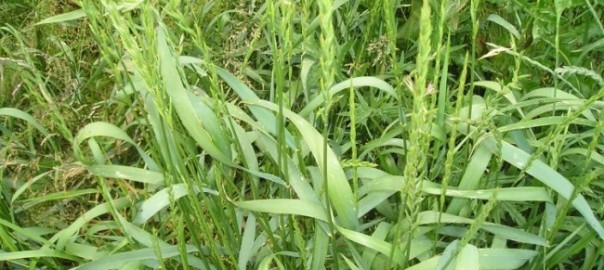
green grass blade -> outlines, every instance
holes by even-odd
[[[76,20],[85,17],[86,15],[83,9],[79,9],[61,14],[47,18],[35,24],[37,25],[66,22]]]
[[[376,88],[383,91],[388,94],[393,98],[397,98],[398,96],[395,89],[391,85],[384,81],[375,77],[367,77],[358,77],[349,79],[336,84],[332,86],[329,90],[328,94],[332,96],[343,90],[346,90],[351,88],[370,87]],[[310,113],[323,104],[324,100],[324,95],[317,95],[313,100],[309,102],[303,110],[299,112],[299,116],[305,117],[309,115]]]
[[[518,148],[506,142],[501,142],[502,148],[497,150],[495,139],[492,137],[488,137],[483,142],[493,153],[502,155],[503,160],[520,169],[525,169],[528,174],[534,177],[558,193],[563,197],[570,200],[575,187],[570,181],[542,161],[537,159],[528,164],[531,156]],[[594,214],[584,196],[578,193],[571,203],[583,216],[591,227],[597,232],[601,239],[604,239],[604,229]],[[531,166],[526,168],[529,164]]]
[[[177,59],[172,53],[167,40],[163,28],[157,28],[157,35],[158,39],[157,43],[160,60],[160,64],[163,84],[183,125],[188,130],[189,134],[196,142],[202,148],[210,155],[221,162],[228,165],[232,164],[230,153],[224,152],[215,144],[216,138],[212,138],[211,134],[204,128],[203,122],[206,119],[201,119],[200,115],[208,111],[200,111],[194,106],[200,104],[193,102],[184,86],[177,68]]]
[[[94,175],[109,178],[125,179],[141,183],[145,183],[159,186],[164,184],[164,177],[162,173],[152,171],[133,167],[129,166],[115,165],[94,165],[90,166],[87,166],[88,171]]]
[[[357,210],[354,201],[354,197],[350,186],[341,165],[333,151],[329,147],[324,155],[323,151],[323,137],[308,121],[296,114],[284,108],[283,113],[298,129],[318,164],[323,164],[325,157],[327,164],[327,179],[322,180],[327,182],[329,192],[328,196],[338,214],[338,219],[343,227],[350,229],[356,229],[360,227],[357,219]],[[259,101],[252,104],[276,111],[278,111],[278,106],[272,103],[264,101]],[[323,166],[319,166],[319,170],[324,170]],[[321,176],[325,173],[321,171]]]
[[[252,211],[276,214],[282,214],[297,215],[309,217],[323,221],[327,221],[327,214],[323,206],[315,203],[300,200],[290,199],[269,199],[265,200],[259,200],[243,201],[237,202],[237,206],[244,209]]]
[[[170,205],[170,200],[177,200],[188,194],[190,188],[185,184],[176,184],[165,188],[159,191],[154,194],[149,198],[142,203],[139,207],[139,211],[134,218],[133,223],[138,225],[142,224],[146,222],[152,217],[164,208]],[[202,188],[203,192],[209,193],[214,195],[218,195],[218,192],[210,189]],[[193,187],[194,192],[197,193],[199,192],[199,188]]]
[[[29,114],[25,112],[18,109],[10,108],[0,108],[0,115],[5,116],[12,117],[23,120],[30,124],[43,134],[43,135],[48,136],[49,134],[48,130],[45,127],[38,123],[38,121]]]

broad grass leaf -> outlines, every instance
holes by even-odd
[[[322,174],[326,174],[328,179],[322,179],[327,182],[329,192],[328,196],[338,216],[339,224],[348,229],[359,229],[359,224],[357,217],[357,210],[352,190],[338,159],[331,149],[327,146],[327,150],[324,154],[323,147],[323,137],[310,123],[300,116],[284,108],[283,113],[296,127],[301,134],[305,143],[306,143],[315,159]],[[277,105],[266,101],[258,101],[253,104],[275,111],[279,109]],[[324,160],[327,164],[326,172],[324,172]]]
[[[37,120],[27,113],[18,109],[10,108],[0,108],[0,115],[4,116],[11,117],[23,120],[30,124],[39,131],[45,136],[48,136],[49,134],[48,130],[43,126],[37,122]]]
[[[12,230],[18,237],[20,239],[29,241],[30,243],[34,243],[47,246],[51,246],[49,242],[46,238],[42,237],[43,235],[52,233],[57,231],[49,228],[37,227],[29,227],[23,228],[15,224],[4,219],[0,218],[0,225],[1,225]]]
[[[181,255],[181,248],[177,246],[172,246],[168,247],[160,247],[158,251],[154,248],[146,248],[130,251],[112,254],[91,262],[83,264],[74,269],[81,270],[115,269],[119,268],[129,263],[136,262],[140,262],[148,260],[157,260],[157,253],[160,253],[162,259],[167,259]],[[187,246],[185,252],[189,253],[198,252],[197,248],[191,246]]]
[[[489,270],[498,270],[517,269],[524,265],[527,261],[535,257],[538,253],[537,251],[525,249],[478,249],[479,257],[480,269]]]
[[[82,244],[74,242],[68,242],[65,248],[65,252],[72,255],[88,260],[95,260],[107,255],[107,252],[99,251],[99,248],[91,245],[86,244]]]
[[[458,249],[459,251],[460,245],[460,241],[456,239],[457,240],[455,240],[448,244],[439,260],[438,265],[433,269],[438,270],[447,270],[454,269],[455,263],[456,265],[457,255],[456,257]]]
[[[297,215],[309,217],[326,222],[327,222],[327,213],[323,207],[319,204],[300,200],[290,199],[268,199],[264,200],[254,200],[237,202],[237,206],[244,209],[257,212],[261,212],[275,214],[280,214]]]
[[[479,261],[479,269],[484,270],[513,270],[521,267],[529,260],[535,257],[539,253],[533,250],[523,249],[478,249]],[[429,259],[423,261],[413,266],[405,269],[408,270],[431,270],[436,269],[442,257],[440,254]]]
[[[385,222],[379,222],[371,236],[375,239],[383,241],[385,241],[386,238],[392,227],[391,225]],[[368,267],[372,265],[374,260],[377,255],[377,250],[373,249],[364,249],[363,252],[362,257],[362,261],[364,265]]]
[[[490,135],[483,140],[483,144],[491,151],[496,154],[501,154],[503,160],[520,169],[525,169],[526,173],[534,177],[566,199],[571,199],[575,188],[571,182],[559,173],[543,162],[538,159],[531,159],[530,155],[516,147],[506,142],[501,142],[501,148],[498,149],[494,138]],[[576,196],[571,203],[583,216],[591,227],[597,232],[601,239],[604,239],[604,229],[594,214],[584,196],[580,194],[576,194]]]
[[[152,170],[156,171],[160,171],[159,167],[156,162],[147,155],[145,151],[128,136],[124,131],[114,125],[104,122],[93,122],[81,128],[74,138],[73,146],[75,155],[81,157],[82,151],[80,145],[82,142],[90,138],[97,137],[110,137],[115,139],[119,139],[129,143],[135,147],[141,157],[145,162],[148,167]]]
[[[554,126],[559,125],[567,121],[567,116],[551,116],[549,117],[544,117],[536,119],[532,119],[524,120],[511,124],[503,126],[498,128],[499,132],[507,132],[515,130],[530,129],[530,128],[546,126]],[[581,118],[573,118],[569,124],[580,125],[592,127],[596,125],[597,122]]]
[[[341,256],[344,260],[347,266],[352,270],[359,270],[359,267],[354,264],[354,262],[345,256],[343,255],[341,255]]]
[[[604,165],[604,156],[600,154],[593,150],[590,154],[589,152],[588,154],[589,150],[584,148],[580,148],[576,147],[578,148],[571,148],[564,150],[560,153],[560,156],[574,155],[578,154],[584,156],[585,158],[589,157],[592,161],[599,163],[600,165]]]
[[[488,21],[491,21],[501,26],[510,32],[516,39],[521,39],[520,33],[519,32],[516,27],[498,15],[494,14],[490,14],[487,18]]]
[[[386,256],[390,256],[391,252],[392,246],[389,242],[384,241],[358,232],[349,230],[341,227],[337,227],[338,232],[339,232],[345,237],[351,241],[374,250]],[[399,264],[402,264],[402,258],[400,253],[394,253],[393,261]]]
[[[457,257],[457,261],[455,267],[456,270],[479,270],[480,268],[479,260],[480,258],[479,252],[477,247],[471,244],[466,244],[459,253]]]
[[[243,233],[241,242],[241,246],[239,250],[238,259],[238,265],[239,269],[246,269],[249,261],[253,255],[254,242],[256,234],[256,219],[253,214],[249,214],[247,218]]]
[[[55,23],[59,23],[71,21],[79,19],[85,17],[86,15],[83,9],[78,9],[72,11],[61,14],[47,18],[35,24],[36,25],[48,24]]]
[[[55,246],[56,250],[62,250],[70,239],[72,239],[75,234],[83,228],[84,225],[94,219],[102,215],[109,213],[109,203],[103,203],[94,207],[83,214],[66,228],[56,233],[49,241],[51,243],[56,242]],[[128,198],[122,197],[123,198],[116,199],[112,201],[113,206],[116,210],[120,210],[126,207],[132,205]]]
[[[530,111],[526,116],[528,118],[534,118],[544,113],[551,113],[555,106],[555,110],[565,110],[565,111],[569,108],[574,108],[582,106],[585,102],[584,100],[578,97],[563,90],[552,87],[545,87],[532,90],[522,96],[522,100],[528,100],[542,98],[550,98],[554,100],[556,105],[550,104],[539,107]],[[581,114],[586,117],[586,119],[594,121],[596,120],[594,114],[589,110],[584,110]]]
[[[208,110],[198,109],[200,103],[191,98],[184,86],[178,71],[177,59],[172,53],[167,41],[163,28],[157,28],[157,41],[163,85],[166,90],[183,125],[191,136],[201,148],[205,150],[210,156],[223,163],[229,165],[233,165],[229,152],[222,152],[226,149],[220,149],[215,143],[219,139],[211,137],[211,133],[206,130],[203,123],[207,119],[202,119],[203,114],[208,112]]]
[[[422,261],[419,263],[405,269],[406,270],[432,270],[437,269],[442,257],[440,254],[429,259]]]
[[[81,262],[81,259],[73,255],[58,251],[46,248],[44,249],[32,250],[9,252],[0,252],[0,261],[12,261],[21,259],[32,258],[38,258],[51,257],[64,259],[76,262]]]
[[[464,189],[468,190],[475,189],[479,187],[480,181],[492,157],[493,153],[489,151],[483,146],[478,146],[474,152],[469,163],[466,168],[458,186],[460,189]],[[449,205],[446,210],[447,213],[458,214],[467,203],[467,200],[462,199],[458,198],[454,198]]]
[[[171,199],[175,201],[181,198],[189,193],[190,191],[196,194],[200,192],[200,188],[194,187],[188,187],[187,185],[180,183],[182,184],[175,184],[171,186],[165,188],[157,192],[140,204],[138,213],[134,217],[133,223],[139,225],[147,222],[150,218],[169,205],[170,205]],[[218,195],[217,191],[211,190],[212,189],[203,188],[201,191],[214,195]]]
[[[542,237],[529,233],[522,230],[498,224],[488,222],[484,222],[480,228],[501,237],[523,243],[533,244],[543,246],[547,246],[547,241]],[[422,225],[443,223],[466,224],[471,224],[476,221],[472,219],[434,211],[425,211],[418,214],[418,222]]]
[[[125,234],[139,243],[149,248],[154,248],[156,243],[160,248],[166,248],[179,247],[176,245],[171,245],[156,236],[133,224],[129,222],[123,217],[118,213],[117,218],[123,229]],[[200,259],[190,254],[181,254],[180,253],[181,257],[174,259],[181,261],[182,256],[187,256],[187,263],[197,269],[206,269],[204,262]],[[221,249],[218,247],[212,247],[218,250]]]
[[[213,141],[223,154],[224,153],[230,155],[230,144],[228,137],[220,124],[218,117],[215,112],[217,110],[215,102],[212,102],[209,97],[199,97],[195,95],[190,91],[186,91],[186,93],[196,114],[198,118],[204,120],[200,122],[204,128],[210,135]],[[213,105],[213,107],[209,106]]]
[[[329,90],[328,94],[332,96],[343,90],[351,88],[370,87],[376,88],[381,90],[393,97],[396,98],[398,97],[395,90],[391,85],[384,81],[375,77],[364,76],[366,77],[359,77],[348,79],[332,86]],[[309,102],[302,111],[298,112],[300,116],[305,117],[309,115],[310,113],[323,104],[324,100],[324,95],[317,95],[314,99]]]
[[[246,85],[229,72],[223,69],[216,67],[217,74],[236,92],[242,100],[249,101],[256,101],[260,98]],[[265,108],[259,107],[250,107],[249,109],[258,121],[258,122],[264,126],[264,128],[274,135],[278,135],[277,126],[278,128],[277,120],[274,114]],[[287,131],[285,131],[285,139],[287,144],[291,147],[295,147],[295,141],[292,135]]]
[[[98,192],[100,191],[94,188],[87,189],[79,189],[49,193],[29,198],[21,201],[22,205],[18,210],[17,213],[25,210],[41,203],[52,201],[64,200],[67,199],[84,195],[100,193]]]
[[[526,202],[530,201],[553,202],[546,189],[542,187],[521,186],[521,187],[500,188],[484,190],[461,190],[448,188],[444,193],[447,196],[471,199],[475,199],[488,200],[494,197],[495,200],[500,201],[511,201]],[[429,194],[435,195],[439,195],[443,194],[443,188],[440,186],[429,182],[425,182],[422,191]]]
[[[312,252],[310,264],[312,270],[321,270],[325,268],[325,262],[328,254],[329,246],[329,237],[324,231],[320,229],[316,229],[314,233],[313,242],[314,246]],[[319,228],[320,221],[315,221],[315,228]]]
[[[502,95],[513,105],[518,103],[518,102],[515,97],[514,94],[508,86],[502,86],[502,84],[498,82],[492,81],[478,81],[473,83],[475,84],[473,85],[483,87],[494,91],[498,93],[496,94]],[[519,110],[519,111],[522,116],[522,111]]]
[[[129,166],[117,165],[93,165],[91,166],[87,166],[88,171],[94,175],[109,178],[125,179],[141,183],[145,183],[153,185],[164,185],[164,177],[162,173],[152,171]]]
[[[10,204],[14,204],[23,192],[27,191],[31,186],[48,175],[54,171],[49,171],[40,174],[33,177],[28,181],[22,185],[12,194]]]
[[[287,155],[285,159],[288,165],[281,167],[282,173],[288,175],[288,182],[298,197],[303,200],[316,203],[320,203],[317,194],[313,190],[311,185],[307,182],[294,161]],[[256,140],[256,144],[261,151],[269,156],[277,165],[278,163],[279,155],[277,142],[269,136],[263,133],[259,133],[258,139]],[[285,171],[283,167],[287,167],[287,171]]]

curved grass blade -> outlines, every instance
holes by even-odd
[[[501,142],[501,148],[498,150],[495,138],[491,135],[484,139],[483,143],[491,151],[495,154],[501,154],[503,160],[520,169],[526,169],[526,173],[534,177],[558,193],[566,199],[571,199],[575,188],[571,182],[559,173],[543,162],[538,159],[531,159],[530,155],[505,141]],[[576,194],[576,196],[571,203],[583,216],[591,227],[596,231],[601,239],[604,239],[604,229],[594,214],[584,196],[580,194]],[[531,166],[526,168],[529,164]]]
[[[215,67],[217,73],[239,96],[242,100],[253,101],[259,100],[259,97],[247,86],[233,75],[227,71],[221,68]],[[278,127],[277,122],[275,115],[268,110],[264,108],[260,107],[249,107],[250,111],[258,120],[270,133],[274,135],[278,134],[277,127]],[[296,144],[294,138],[286,129],[285,134],[285,138],[286,142],[290,147],[294,148]]]
[[[76,157],[82,157],[82,150],[80,144],[87,139],[99,136],[109,137],[122,140],[129,143],[135,147],[141,157],[145,162],[148,167],[152,170],[156,171],[160,171],[159,167],[155,161],[149,157],[141,147],[137,144],[122,130],[114,125],[104,122],[93,122],[80,129],[76,136],[74,137],[74,141],[73,146]]]
[[[49,134],[48,130],[43,126],[36,121],[31,115],[25,112],[18,109],[10,108],[0,108],[0,115],[5,116],[17,118],[25,121],[30,124],[43,134],[44,136],[48,136]]]
[[[543,238],[539,236],[514,228],[498,224],[486,222],[480,228],[484,230],[504,238],[523,243],[533,244],[543,246],[548,246],[547,241]],[[430,224],[444,223],[467,224],[471,224],[475,221],[472,219],[453,215],[434,211],[423,211],[418,216],[418,221],[421,225]]]
[[[94,261],[81,265],[74,269],[81,270],[113,269],[120,268],[128,263],[145,261],[146,260],[157,260],[157,251],[161,254],[161,259],[166,259],[179,256],[181,251],[178,246],[171,246],[169,247],[160,247],[159,251],[154,248],[147,248],[119,253],[106,256]],[[186,250],[187,253],[198,252],[197,248],[187,245]]]
[[[328,196],[333,206],[338,214],[338,219],[343,227],[350,229],[356,229],[360,227],[357,217],[357,211],[353,194],[344,172],[336,156],[328,146],[325,156],[323,150],[323,138],[321,134],[315,130],[310,123],[300,116],[284,108],[283,113],[298,129],[318,164],[324,164],[324,159],[327,159],[327,172],[320,171],[323,176],[326,172],[327,178],[322,181],[327,181],[329,192]],[[266,101],[257,101],[252,104],[257,105],[275,111],[279,109],[277,105]],[[324,170],[323,166],[319,166],[319,170]]]
[[[52,257],[57,258],[65,259],[77,262],[82,262],[78,257],[72,255],[57,251],[48,249],[40,249],[38,250],[33,250],[10,252],[0,252],[0,261],[9,261],[21,259],[32,258]]]
[[[78,9],[69,12],[50,17],[43,20],[35,24],[36,25],[48,24],[55,23],[59,23],[71,21],[79,19],[85,17],[86,15],[83,9]]]
[[[93,165],[87,167],[88,171],[94,175],[109,178],[125,179],[141,183],[145,183],[159,186],[164,184],[164,177],[162,173],[152,171],[133,167],[129,166],[117,165]]]
[[[109,213],[109,203],[103,203],[92,208],[82,215],[66,228],[56,233],[48,242],[52,243],[56,241],[55,249],[59,250],[63,249],[68,241],[81,230],[84,225],[99,216]],[[124,208],[131,205],[131,202],[127,198],[123,197],[113,201],[113,207],[117,210]]]
[[[195,142],[211,156],[222,163],[229,165],[233,164],[231,160],[229,152],[223,152],[215,143],[218,139],[212,137],[210,133],[205,129],[203,123],[206,119],[201,119],[200,115],[207,111],[198,111],[194,106],[200,102],[194,102],[186,91],[177,68],[177,59],[172,53],[170,49],[163,29],[157,28],[157,35],[158,39],[157,43],[160,60],[162,79],[163,84],[183,125]]]
[[[254,200],[237,202],[237,206],[244,209],[252,211],[276,214],[283,214],[304,216],[327,222],[327,213],[323,207],[319,204],[300,200],[290,199],[268,199],[266,200]]]
[[[349,89],[350,87],[354,88],[367,87],[373,87],[381,90],[385,92],[394,98],[398,98],[396,91],[391,85],[384,81],[375,77],[364,76],[366,77],[359,77],[348,79],[332,86],[329,90],[328,94],[332,96],[343,90]],[[303,110],[299,112],[300,116],[304,117],[308,116],[311,112],[323,104],[324,100],[324,95],[317,95],[314,99],[307,104]]]
[[[133,223],[137,225],[142,224],[146,222],[153,216],[158,213],[162,209],[170,204],[171,199],[175,201],[188,194],[188,189],[187,185],[180,183],[182,184],[176,184],[165,188],[159,191],[146,200],[138,207],[139,211],[134,218]],[[203,188],[202,191],[208,193],[215,195],[218,195],[218,192],[210,189]],[[193,186],[193,190],[195,193],[199,193],[199,188]]]

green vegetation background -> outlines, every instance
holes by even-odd
[[[597,0],[448,0],[335,0],[213,1],[143,0],[2,0],[0,8],[0,269],[358,269],[604,269],[603,193],[604,189],[604,2]]]

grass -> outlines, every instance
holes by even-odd
[[[268,1],[114,1],[6,1],[0,3],[0,266],[4,269],[521,269],[604,269],[603,193],[604,189],[604,126],[603,3],[596,1],[496,1],[492,0]]]

